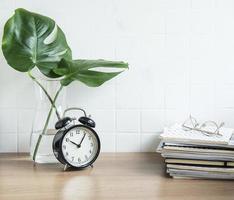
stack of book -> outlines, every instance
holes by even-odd
[[[192,178],[219,179],[234,179],[234,140],[233,129],[225,128],[221,128],[220,131],[221,135],[216,135],[208,136],[198,131],[185,131],[181,125],[177,124],[169,128],[165,128],[163,133],[161,135],[161,141],[157,150],[165,159],[167,173],[174,178]]]

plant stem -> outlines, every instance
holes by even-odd
[[[31,79],[36,82],[43,91],[49,100],[51,104],[51,107],[48,114],[44,127],[42,132],[39,136],[33,153],[33,159],[35,163],[35,161],[38,150],[42,137],[42,136],[46,134],[46,132],[49,122],[53,109],[55,109],[56,114],[58,119],[60,119],[61,118],[55,105],[55,103],[59,94],[61,91],[63,87],[61,85],[60,87],[56,93],[56,94],[53,100],[52,99],[46,90],[40,82],[32,75],[30,71],[29,70],[28,74]]]
[[[35,161],[38,150],[42,137],[42,135],[45,135],[49,122],[53,109],[55,109],[55,106],[54,105],[57,99],[57,98],[63,87],[64,86],[60,86],[60,87],[57,92],[53,100],[52,101],[53,103],[52,104],[46,120],[42,133],[39,135],[35,148],[33,154],[33,159],[35,163]]]
[[[31,79],[36,82],[39,86],[44,92],[50,102],[55,109],[56,114],[58,119],[60,119],[61,118],[56,107],[55,103],[50,96],[46,90],[40,82],[32,75],[30,71],[29,70],[28,74]]]
[[[42,132],[39,136],[34,150],[33,155],[33,161],[35,162],[36,157],[38,150],[42,137],[42,135],[44,135],[48,125],[49,121],[50,118],[52,113],[53,107],[52,105],[51,107],[47,117],[44,127]]]

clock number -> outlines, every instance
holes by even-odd
[[[66,145],[63,145],[63,149],[67,150],[66,149]]]
[[[90,144],[92,148],[94,145],[93,143]]]
[[[71,131],[70,136],[73,137],[73,132],[72,133]]]
[[[79,157],[78,160],[79,164],[81,161],[81,159]]]
[[[90,141],[92,136],[90,135],[89,135],[88,138]]]
[[[72,157],[72,161],[74,161],[74,157]]]
[[[90,155],[92,152],[90,149],[89,151]]]
[[[88,159],[88,157],[89,156],[85,155],[86,162]]]
[[[76,130],[76,134],[80,134],[80,131],[78,130]]]
[[[69,142],[69,138],[66,138],[66,142]]]
[[[68,154],[70,153],[66,152],[66,156],[70,155]]]

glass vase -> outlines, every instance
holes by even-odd
[[[33,160],[37,163],[56,163],[58,162],[53,153],[52,147],[52,143],[54,136],[56,133],[55,124],[62,115],[63,112],[66,108],[66,89],[61,87],[59,80],[39,79],[34,82],[35,86],[36,105],[31,135],[30,142],[30,155]],[[54,105],[51,101],[55,100]],[[49,96],[51,99],[50,101]]]

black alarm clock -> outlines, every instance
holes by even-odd
[[[77,108],[70,108],[66,110],[63,115],[63,118],[58,121],[55,125],[55,128],[59,131],[55,135],[53,142],[53,150],[54,154],[58,161],[64,164],[64,169],[65,171],[68,167],[72,167],[78,169],[83,169],[89,166],[92,167],[100,152],[101,145],[100,140],[97,134],[94,130],[95,126],[95,122],[89,117],[87,117],[86,113],[83,109]],[[85,114],[77,120],[76,118],[65,117],[65,113],[71,110],[80,110]]]

